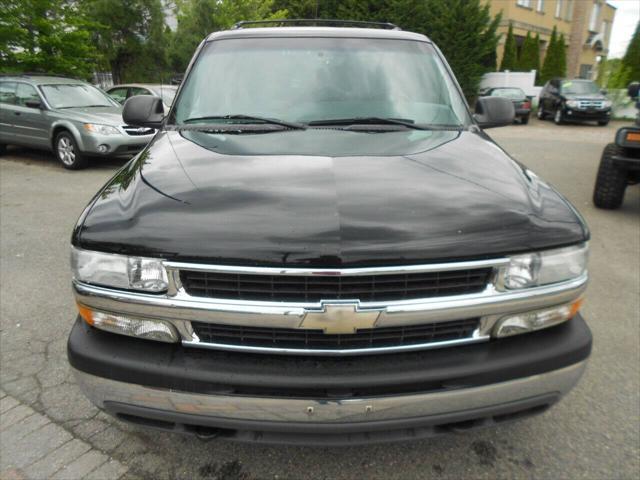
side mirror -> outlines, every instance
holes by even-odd
[[[640,96],[640,82],[633,82],[628,85],[628,91],[627,89],[628,96],[634,99]]]
[[[606,89],[601,89],[600,92],[602,95],[606,95],[608,94],[608,90]]]
[[[164,111],[162,101],[159,97],[148,95],[137,95],[126,100],[122,114],[124,122],[128,125],[158,129],[161,125],[164,118]]]
[[[34,99],[30,99],[25,101],[25,106],[29,108],[35,108],[42,109],[43,105],[41,101],[39,100]]]
[[[515,110],[512,101],[506,98],[500,97],[480,97],[476,103],[474,118],[480,127],[484,129],[509,125],[512,124],[515,118]]]

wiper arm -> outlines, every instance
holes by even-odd
[[[308,126],[320,126],[343,125],[347,126],[354,125],[399,125],[407,128],[419,130],[458,130],[463,127],[459,125],[429,124],[416,124],[415,121],[407,119],[386,118],[380,117],[356,117],[352,118],[345,118],[335,119],[317,120],[308,122]]]
[[[414,120],[376,117],[354,117],[352,118],[326,119],[327,120],[316,120],[308,122],[308,126],[319,126],[342,125],[365,124],[380,124],[401,125],[413,129],[424,130],[425,128],[415,124]]]
[[[264,117],[240,114],[233,114],[235,115],[212,116],[196,117],[185,120],[184,123],[198,122],[214,120],[251,120],[269,124],[278,125],[292,129],[303,130],[307,128],[304,124],[276,119]]]

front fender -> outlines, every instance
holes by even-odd
[[[51,128],[49,134],[49,140],[52,147],[56,134],[62,129],[68,130],[73,135],[77,145],[80,151],[85,151],[85,146],[83,141],[83,137],[79,129],[80,128],[75,122],[65,119],[58,119],[52,123]]]

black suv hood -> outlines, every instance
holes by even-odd
[[[73,244],[88,249],[211,263],[247,265],[310,265],[327,267],[406,264],[466,258],[481,258],[583,242],[588,235],[583,223],[570,205],[553,189],[518,164],[484,134],[465,131],[369,133],[328,130],[309,130],[255,135],[182,134],[174,131],[161,132],[146,150],[113,177],[82,216],[74,234]],[[318,155],[319,151],[332,153],[331,157]]]

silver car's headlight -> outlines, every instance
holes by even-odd
[[[81,282],[108,287],[156,293],[166,291],[168,287],[168,280],[166,271],[160,259],[112,254],[78,249],[72,246],[71,253],[71,266],[74,279]]]
[[[511,256],[509,264],[501,269],[499,283],[505,290],[513,290],[533,287],[568,281],[583,276],[587,271],[588,245],[586,243],[575,246]]]
[[[579,106],[579,101],[573,100],[568,100],[570,101],[566,101],[566,106],[570,108],[578,108]]]
[[[103,135],[118,135],[122,133],[115,127],[113,126],[99,124],[85,123],[83,125],[85,130],[91,133]]]

